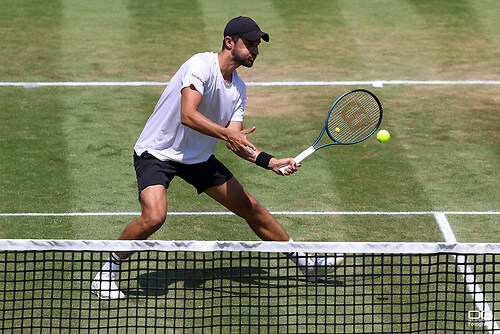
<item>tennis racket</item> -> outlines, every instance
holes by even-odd
[[[363,89],[357,89],[348,92],[339,97],[333,104],[329,111],[323,128],[319,136],[313,144],[293,159],[297,163],[301,162],[315,151],[322,148],[333,145],[349,145],[358,143],[370,137],[376,131],[380,124],[382,119],[382,107],[377,97],[372,93]],[[317,147],[315,147],[323,136],[325,132],[332,141]],[[288,166],[280,168],[281,175],[284,171]]]

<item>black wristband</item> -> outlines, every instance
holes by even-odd
[[[266,169],[270,168],[269,167],[269,163],[271,159],[273,156],[265,152],[260,152],[256,159],[256,163],[257,165]]]

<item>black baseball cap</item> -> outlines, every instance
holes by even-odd
[[[255,41],[261,38],[266,42],[270,41],[269,40],[269,35],[266,33],[260,30],[259,26],[249,17],[241,16],[234,18],[228,22],[224,30],[224,36],[231,36],[238,35],[250,41]]]

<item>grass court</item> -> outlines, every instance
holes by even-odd
[[[228,166],[245,188],[273,213],[295,241],[372,242],[447,242],[434,212],[443,212],[458,243],[500,243],[500,56],[500,2],[492,0],[464,1],[280,1],[144,1],[5,0],[0,3],[0,239],[116,239],[139,208],[132,158],[134,144],[170,77],[194,53],[220,50],[226,21],[238,15],[251,16],[270,37],[270,43],[262,43],[254,68],[237,70],[248,86],[244,128],[258,127],[248,138],[260,149],[280,157],[297,155],[314,141],[334,100],[343,93],[354,88],[366,88],[378,96],[385,111],[381,127],[390,131],[392,139],[384,145],[373,137],[358,145],[322,149],[307,159],[295,175],[283,178],[238,158],[220,143],[215,155]],[[168,192],[170,214],[163,228],[151,237],[158,240],[257,240],[244,221],[232,215],[219,214],[223,209],[205,195],[197,196],[195,190],[177,178]],[[91,85],[87,83],[161,82],[165,85]],[[338,82],[330,85],[304,85],[303,82]],[[185,215],[194,212],[212,212],[212,215]],[[498,311],[500,300],[494,300],[491,305]],[[48,87],[40,83],[59,83]]]

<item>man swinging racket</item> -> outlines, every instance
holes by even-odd
[[[199,194],[203,192],[246,221],[261,240],[292,241],[287,233],[272,215],[251,195],[247,192],[227,168],[213,155],[218,140],[225,140],[227,148],[242,158],[281,175],[288,175],[297,171],[297,165],[292,158],[278,159],[257,149],[246,137],[256,129],[243,129],[242,123],[246,97],[246,86],[235,70],[240,66],[251,67],[256,59],[261,39],[268,42],[270,37],[250,18],[240,16],[229,21],[225,28],[223,46],[221,52],[196,54],[182,65],[167,86],[145,126],[134,148],[134,163],[136,171],[142,213],[140,217],[124,228],[119,240],[145,240],[163,225],[167,212],[167,190],[173,178],[178,176],[194,186]],[[92,283],[90,290],[102,299],[117,299],[125,297],[116,284],[115,279],[121,264],[131,254],[124,252],[112,253]],[[334,270],[335,258],[306,258],[305,254],[298,252],[289,254],[291,260],[295,262],[304,273],[326,274]],[[284,172],[279,171],[285,166]]]

